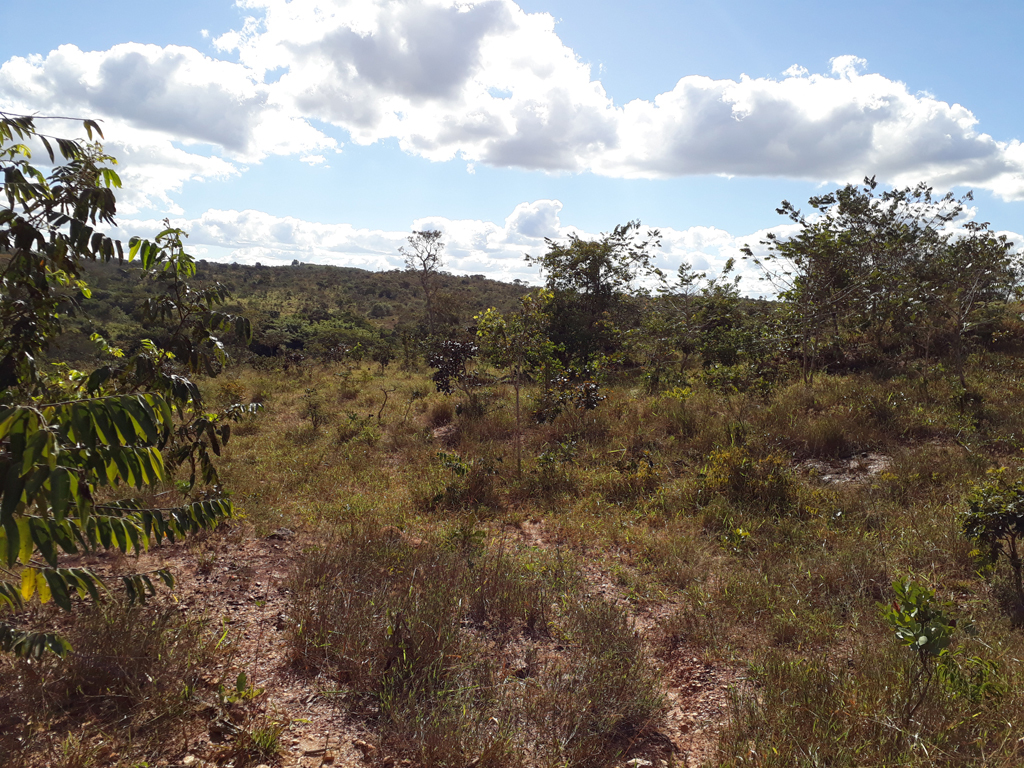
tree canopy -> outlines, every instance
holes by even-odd
[[[526,256],[528,262],[540,267],[551,295],[549,336],[554,343],[561,346],[568,358],[583,361],[596,354],[610,354],[618,348],[617,336],[620,330],[638,324],[641,307],[634,298],[644,290],[636,284],[639,277],[661,274],[653,265],[653,251],[660,245],[660,232],[652,229],[641,235],[639,221],[631,221],[596,240],[585,240],[573,233],[564,244],[546,238],[548,250],[539,257]]]

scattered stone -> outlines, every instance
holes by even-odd
[[[279,528],[266,537],[270,540],[289,540],[295,537],[295,532],[288,528]]]
[[[356,748],[362,752],[364,758],[368,759],[377,751],[375,746],[361,739],[356,739],[351,742]]]
[[[648,768],[653,765],[652,761],[640,758],[634,758],[627,761],[626,764],[628,766],[632,766],[635,768]]]
[[[199,759],[194,755],[189,754],[184,757],[182,761],[182,765],[186,766],[190,766],[195,764]]]

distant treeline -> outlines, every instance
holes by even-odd
[[[326,358],[348,353],[368,357],[384,347],[396,358],[404,348],[415,347],[426,334],[423,292],[415,278],[403,271],[373,272],[361,269],[309,264],[275,267],[198,261],[196,285],[219,283],[232,294],[226,310],[246,315],[253,324],[253,339],[246,349],[232,348],[235,357],[250,355],[262,358],[297,356]],[[78,298],[78,310],[67,332],[58,342],[59,358],[86,359],[96,352],[88,337],[97,332],[112,344],[128,348],[170,331],[153,326],[147,318],[145,304],[160,288],[138,279],[138,269],[132,262],[90,263],[86,269],[86,279],[91,288],[91,299]],[[435,311],[445,327],[460,327],[471,323],[474,316],[491,306],[509,310],[528,289],[525,285],[505,283],[477,275],[466,277],[440,273],[435,278],[438,285]]]

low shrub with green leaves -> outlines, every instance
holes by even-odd
[[[962,530],[967,537],[978,545],[978,554],[987,565],[993,566],[999,561],[1005,559],[1010,566],[1020,610],[1024,610],[1024,584],[1020,546],[1024,531],[1024,481],[1009,482],[1004,478],[1005,470],[999,470],[991,481],[976,488],[968,498],[968,508],[961,521]]]

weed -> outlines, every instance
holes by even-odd
[[[755,457],[744,447],[731,446],[717,450],[710,455],[703,474],[703,492],[722,494],[732,503],[755,513],[768,514],[785,514],[794,508],[797,500],[796,487],[786,460],[776,453],[760,459]]]
[[[313,388],[307,388],[302,398],[301,418],[308,421],[313,432],[319,432],[329,421],[329,416],[322,398],[317,389]]]

